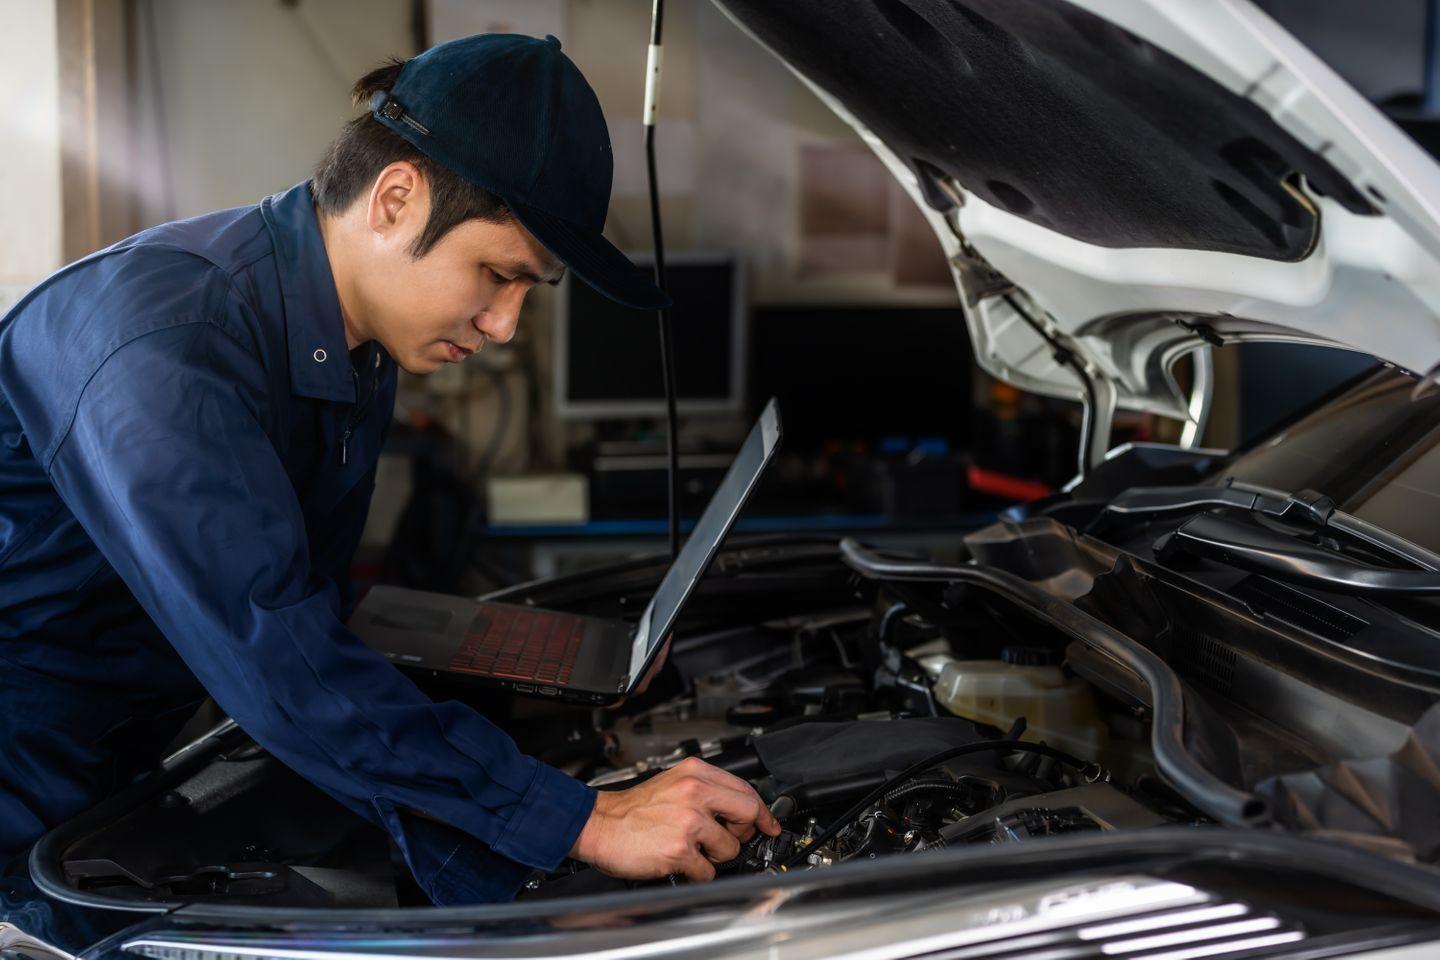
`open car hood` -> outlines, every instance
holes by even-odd
[[[1245,0],[716,0],[740,26],[782,59],[875,150],[926,213],[951,263],[980,365],[993,375],[1040,394],[1087,401],[1089,463],[1103,455],[1116,406],[1187,420],[1186,441],[1197,440],[1209,399],[1209,346],[1253,338],[1342,346],[1424,374],[1440,363],[1440,166],[1301,44]],[[1171,369],[1187,353],[1196,361],[1183,390]]]

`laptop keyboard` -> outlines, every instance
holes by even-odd
[[[487,625],[482,614],[467,635],[449,664],[452,669],[503,678],[559,685],[568,684],[587,622],[584,618],[542,611],[496,607]]]

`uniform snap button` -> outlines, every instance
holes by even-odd
[[[328,355],[324,349],[318,348],[314,351],[313,358],[317,363],[326,361]]]

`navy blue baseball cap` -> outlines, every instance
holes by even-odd
[[[502,199],[520,222],[553,255],[598,292],[619,303],[639,309],[657,309],[671,302],[661,289],[602,235],[612,185],[613,163],[608,131],[598,99],[586,80],[552,35],[543,40],[511,34],[484,34],[444,42],[406,62],[391,90],[374,94],[369,107],[376,119],[417,147],[431,159]]]

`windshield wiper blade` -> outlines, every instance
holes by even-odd
[[[1293,494],[1231,481],[1224,486],[1140,487],[1127,490],[1113,498],[1103,509],[1097,524],[1109,517],[1157,517],[1186,514],[1219,507],[1240,509],[1346,536],[1405,563],[1433,573],[1440,573],[1440,555],[1391,532],[1336,508],[1333,499],[1310,489]]]
[[[1339,592],[1420,595],[1440,595],[1440,574],[1432,570],[1401,570],[1370,565],[1257,523],[1203,513],[1191,518],[1157,543],[1157,557],[1167,563],[1177,551],[1206,558],[1282,580],[1321,587]]]

